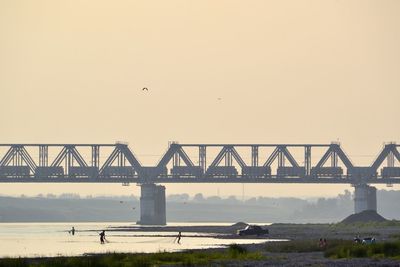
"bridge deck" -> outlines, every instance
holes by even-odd
[[[346,176],[340,177],[326,177],[322,178],[308,177],[298,178],[300,177],[287,177],[285,178],[273,176],[266,178],[255,178],[236,176],[238,177],[217,177],[219,178],[211,177],[180,177],[164,176],[166,177],[140,179],[139,177],[104,178],[72,178],[68,177],[50,178],[27,177],[15,178],[0,178],[0,183],[243,183],[274,184],[280,183],[283,184],[356,184],[360,183],[377,184],[400,184],[400,178],[384,178],[380,177],[365,179],[352,179]]]

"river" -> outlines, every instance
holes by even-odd
[[[265,242],[265,239],[220,239],[204,233],[182,233],[183,236],[180,244],[174,243],[176,232],[150,232],[107,231],[110,227],[123,226],[135,226],[135,224],[130,223],[117,223],[99,222],[97,223],[0,223],[0,257],[37,257],[74,256],[95,253],[120,252],[145,252],[176,251],[188,249],[197,249],[219,247],[225,246],[234,243],[241,244]],[[230,223],[169,223],[168,226],[173,226],[230,225]],[[106,236],[107,242],[104,244],[100,244],[99,237],[100,230],[106,230]],[[74,226],[76,231],[74,236],[68,232]]]

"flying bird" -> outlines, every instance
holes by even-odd
[[[143,87],[142,90],[143,91],[148,91],[148,88],[147,87]]]

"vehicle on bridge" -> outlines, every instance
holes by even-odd
[[[321,177],[341,177],[343,174],[343,169],[340,167],[314,167],[312,168],[311,169],[311,174],[312,176]]]
[[[30,173],[30,168],[27,166],[1,166],[0,169],[0,176],[7,177],[11,177],[9,178],[16,177],[29,177]]]
[[[202,168],[197,166],[175,166],[171,169],[171,173],[173,176],[184,177],[195,177],[202,176],[203,174]]]
[[[381,171],[382,178],[399,177],[400,177],[400,167],[383,167]]]
[[[88,178],[95,177],[97,176],[99,171],[98,168],[94,167],[89,167],[71,166],[69,169],[69,177],[74,178]]]
[[[239,174],[238,173],[237,169],[233,166],[210,166],[207,170],[206,175],[217,177],[235,177]]]
[[[304,177],[306,171],[304,167],[288,167],[282,166],[277,168],[277,176],[282,177],[286,176],[291,177]]]
[[[360,177],[367,178],[376,178],[377,176],[377,171],[373,169],[375,168],[369,167],[356,167],[352,166],[354,167],[348,169],[348,176],[354,178],[362,178]]]
[[[51,166],[49,167],[37,167],[35,170],[35,177],[38,178],[59,178],[64,176],[64,168],[60,166],[51,167]]]
[[[271,167],[269,166],[244,166],[242,169],[242,176],[245,177],[267,177],[271,176]]]
[[[113,178],[124,177],[133,177],[135,174],[133,167],[129,166],[108,166],[110,167],[105,167],[103,171],[100,174],[101,176]]]

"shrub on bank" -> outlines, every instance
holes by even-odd
[[[247,253],[247,249],[246,248],[241,246],[237,244],[231,244],[228,249],[229,253],[230,253],[231,257],[236,258],[239,256],[237,255],[242,255]]]
[[[353,243],[334,246],[330,248],[325,251],[325,257],[338,258],[359,258],[363,257],[378,258],[384,258],[395,257],[400,255],[400,241],[395,242],[389,242],[370,244],[357,244]]]
[[[400,225],[400,221],[396,220],[386,220],[388,221],[378,222],[372,222],[374,221],[366,222],[361,222],[347,223],[341,222],[334,225],[337,229],[345,229],[349,227],[358,228],[376,228],[395,227],[399,227]]]
[[[294,240],[290,241],[276,242],[267,243],[265,247],[266,251],[270,252],[274,252],[291,253],[295,252],[299,253],[304,252],[312,252],[321,250],[322,249],[318,247],[318,242],[313,240]]]
[[[348,244],[352,244],[352,241],[344,240],[338,240],[327,240],[326,247],[320,247],[319,240],[295,240],[279,242],[275,242],[267,243],[265,247],[266,251],[271,252],[294,253],[312,252],[319,251],[324,251],[330,248],[340,245]]]
[[[206,265],[214,261],[221,262],[228,260],[260,260],[264,257],[258,252],[248,252],[244,247],[234,244],[226,250],[222,251],[201,251],[171,252],[164,252],[144,254],[133,254],[113,253],[100,255],[73,257],[40,258],[34,259],[0,259],[0,267],[67,267],[118,267],[122,266],[127,267],[146,267],[164,265],[178,265],[183,266]]]

